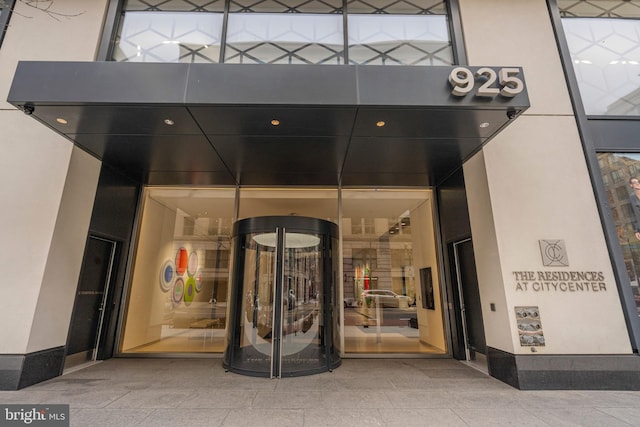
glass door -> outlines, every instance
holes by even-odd
[[[337,320],[333,313],[335,309],[335,276],[330,256],[332,247],[336,247],[335,224],[310,218],[294,217],[262,217],[238,221],[234,237],[235,252],[237,259],[233,262],[232,283],[232,301],[229,318],[233,319],[229,332],[229,343],[225,357],[225,366],[235,372],[251,375],[275,378],[310,374],[331,369],[340,363],[332,341],[333,327]],[[328,230],[333,231],[325,234],[323,229],[313,226],[324,222]]]

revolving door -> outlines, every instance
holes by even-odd
[[[244,219],[235,223],[233,231],[233,254],[228,337],[224,361],[225,369],[247,375],[275,378],[306,375],[328,371],[340,365],[340,359],[335,344],[337,337],[339,308],[337,294],[337,267],[338,249],[336,224],[318,219],[293,216],[276,216]]]

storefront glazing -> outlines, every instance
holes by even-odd
[[[224,351],[231,255],[231,226],[235,219],[269,215],[287,215],[315,217],[341,224],[341,295],[343,308],[338,341],[341,352],[348,354],[404,353],[409,354],[447,354],[447,341],[444,333],[442,296],[440,290],[431,189],[384,190],[346,189],[241,189],[238,193],[238,209],[236,214],[236,189],[149,188],[146,191],[120,349],[121,353],[220,353]]]

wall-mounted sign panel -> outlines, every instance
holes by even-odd
[[[545,341],[540,317],[539,306],[515,306],[515,312],[520,344],[522,346],[545,346]]]

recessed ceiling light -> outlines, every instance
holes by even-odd
[[[271,120],[271,125],[275,126],[279,126],[280,125],[280,121],[276,119],[272,119],[274,120]]]
[[[176,123],[172,120],[170,119],[166,119],[165,118],[164,123],[167,125],[171,126],[175,124]]]
[[[376,124],[377,127],[384,127],[386,123],[383,121],[378,121]]]
[[[482,128],[486,128],[490,126],[490,123],[486,122],[484,122],[479,125],[481,129]]]
[[[56,121],[61,124],[65,125],[69,123],[68,122],[66,119],[59,117],[60,118],[56,118]]]
[[[390,234],[394,234],[397,233],[393,230],[390,230],[389,233]]]

